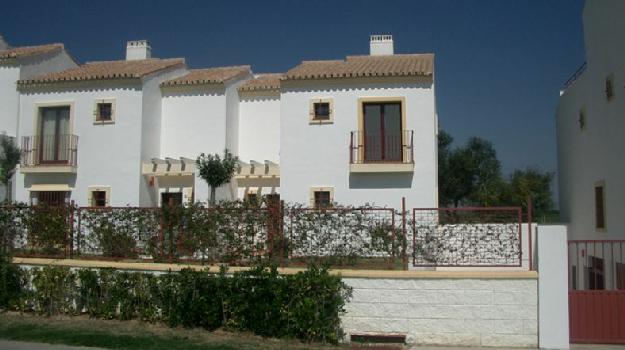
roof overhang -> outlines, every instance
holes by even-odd
[[[262,163],[251,159],[248,163],[241,161],[239,161],[235,175],[235,178],[240,179],[250,179],[257,178],[255,179],[270,178],[280,178],[280,171],[279,164],[265,159]]]

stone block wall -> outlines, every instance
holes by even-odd
[[[347,312],[342,319],[345,334],[405,334],[408,344],[433,345],[489,346],[524,347],[538,347],[537,323],[538,315],[538,295],[536,278],[505,279],[497,278],[486,279],[476,278],[426,278],[404,279],[380,278],[345,278],[344,281],[353,288],[353,297],[346,307]]]

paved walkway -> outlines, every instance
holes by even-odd
[[[62,345],[55,345],[39,343],[23,342],[10,341],[0,340],[0,349],[5,350],[103,350],[105,349],[86,347],[77,347]]]

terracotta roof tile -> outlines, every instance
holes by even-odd
[[[138,79],[150,74],[166,69],[178,67],[184,67],[185,63],[184,59],[179,58],[173,59],[151,59],[124,61],[126,60],[114,61],[90,62],[78,67],[65,70],[60,72],[50,73],[29,79],[17,81],[20,85],[43,83],[43,84],[73,81],[103,80],[120,79]]]
[[[163,82],[160,86],[198,85],[205,84],[220,84],[247,74],[251,74],[251,67],[248,65],[244,65],[240,66],[232,66],[190,70],[187,75]]]
[[[6,50],[0,50],[0,59],[7,59],[29,57],[50,53],[64,49],[64,45],[59,43],[53,43],[55,44],[50,44],[34,46],[29,46],[10,48]]]
[[[318,79],[337,78],[372,77],[379,76],[432,76],[434,68],[434,54],[395,54],[397,55],[374,56],[347,56],[345,60],[313,61],[304,61],[299,65],[286,72],[284,80]]]
[[[280,86],[280,80],[284,77],[284,73],[269,73],[265,74],[260,74],[256,77],[248,81],[241,85],[238,89],[240,91],[247,91],[270,90],[279,90]]]

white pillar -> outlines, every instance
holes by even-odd
[[[539,347],[545,349],[569,349],[569,320],[568,297],[568,277],[567,228],[563,225],[539,225],[537,229],[538,242],[537,246],[538,254],[539,289]]]

